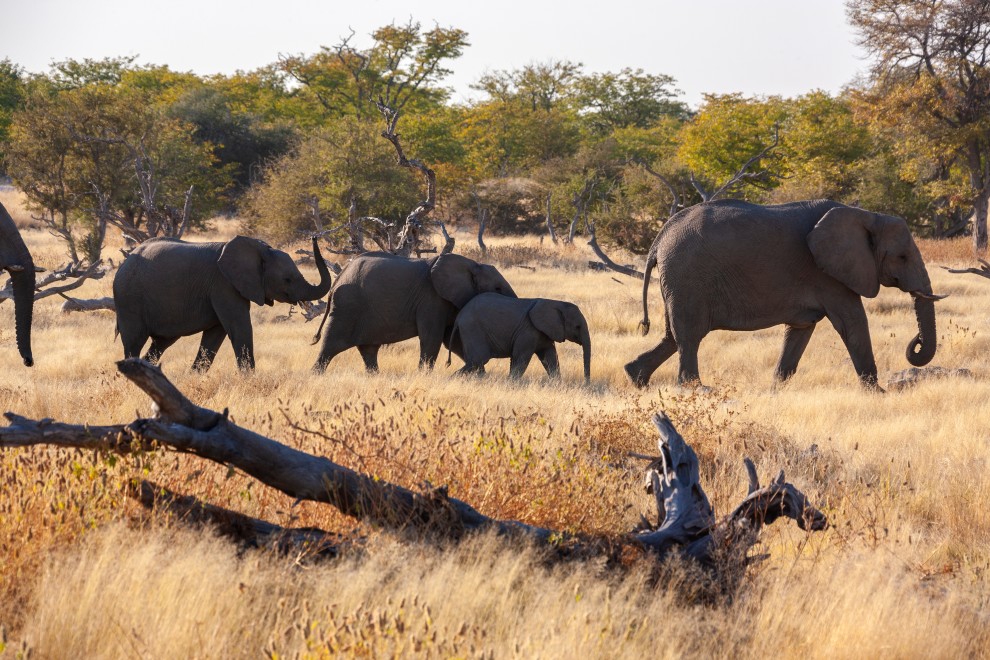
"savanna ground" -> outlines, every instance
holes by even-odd
[[[751,567],[731,599],[675,562],[658,573],[642,558],[619,570],[588,561],[549,566],[537,549],[483,534],[452,548],[358,525],[326,506],[294,501],[233,470],[164,451],[125,458],[44,448],[0,452],[0,657],[324,657],[332,654],[529,657],[973,657],[990,650],[990,360],[990,281],[971,275],[951,275],[937,266],[973,266],[969,241],[921,242],[936,292],[952,294],[938,305],[938,366],[969,368],[974,377],[923,382],[908,391],[878,395],[862,391],[837,334],[825,323],[818,328],[795,378],[782,389],[770,385],[783,331],[711,334],[702,344],[700,364],[711,393],[685,393],[674,386],[676,359],[665,364],[643,392],[629,386],[620,367],[658,340],[662,314],[654,285],[651,336],[639,335],[640,284],[626,277],[587,270],[588,248],[492,238],[490,255],[521,296],[556,297],[580,304],[593,330],[593,383],[583,386],[579,346],[561,347],[562,383],[549,383],[535,360],[521,383],[506,380],[507,364],[492,362],[487,380],[453,378],[442,360],[431,374],[417,371],[415,340],[382,350],[380,375],[365,375],[356,350],[340,355],[321,377],[309,372],[318,348],[309,344],[317,323],[278,319],[289,307],[254,308],[257,372],[239,375],[227,344],[206,376],[189,370],[199,339],[183,339],[165,355],[162,369],[195,403],[218,410],[228,407],[237,423],[294,446],[410,487],[427,480],[490,515],[568,530],[628,532],[642,511],[655,516],[642,489],[642,465],[625,452],[655,453],[656,435],[647,418],[663,408],[700,456],[703,483],[718,513],[728,512],[745,494],[744,454],[753,458],[764,481],[781,469],[830,517],[830,529],[808,535],[786,520],[765,529],[757,549],[771,557]],[[120,423],[151,413],[148,399],[113,368],[122,354],[111,313],[61,315],[50,297],[35,306],[33,369],[22,367],[13,342],[12,303],[0,307],[0,409],[67,422]],[[144,478],[215,504],[289,526],[315,526],[339,532],[351,541],[340,559],[325,561],[241,549],[207,529],[191,528],[163,513],[148,514],[126,494],[128,483]],[[911,299],[901,292],[885,290],[867,306],[881,379],[908,366],[903,351],[915,331]],[[61,245],[42,230],[23,231],[39,265],[51,268],[63,262]],[[79,290],[84,297],[110,296],[112,276]],[[462,233],[457,251],[477,257],[472,235]],[[1,200],[21,222],[28,218],[9,193]],[[231,235],[237,225],[223,222],[211,235]]]

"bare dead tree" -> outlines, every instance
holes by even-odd
[[[594,221],[588,220],[586,223],[586,229],[590,238],[588,245],[601,262],[589,262],[589,267],[596,269],[607,269],[632,277],[640,279],[644,279],[644,274],[633,267],[620,265],[616,263],[608,257],[598,244],[595,225]]]
[[[157,445],[234,467],[293,498],[330,504],[346,515],[388,530],[413,530],[441,539],[457,540],[472,532],[484,530],[526,538],[564,553],[577,549],[584,555],[614,557],[624,547],[635,546],[661,559],[674,552],[716,572],[727,566],[745,565],[747,554],[762,526],[782,517],[791,517],[804,530],[822,530],[828,525],[826,519],[794,485],[785,482],[783,472],[768,486],[760,487],[752,461],[745,460],[750,485],[747,497],[727,516],[718,520],[701,485],[698,457],[664,414],[653,415],[653,422],[659,433],[658,456],[633,456],[651,461],[647,468],[647,491],[657,505],[656,525],[644,517],[635,531],[610,540],[548,529],[517,521],[490,518],[465,502],[451,497],[446,488],[426,485],[418,491],[392,484],[287,446],[230,422],[227,411],[220,413],[194,405],[156,367],[134,357],[117,363],[118,370],[154,400],[155,417],[124,424],[97,426],[33,420],[8,412],[9,426],[0,429],[0,448],[42,445],[88,448],[123,454],[137,450],[150,451]],[[727,554],[737,560],[725,563]]]
[[[546,207],[545,222],[549,236],[550,236],[552,243],[556,245],[558,242],[558,238],[552,222],[551,207],[552,209],[552,192],[547,192],[545,206]]]
[[[421,172],[426,180],[427,196],[406,218],[404,226],[399,232],[397,244],[393,250],[397,255],[408,256],[418,250],[424,228],[424,222],[429,213],[436,207],[436,180],[434,171],[417,159],[407,159],[400,142],[400,136],[396,132],[397,124],[401,113],[392,109],[380,98],[376,105],[386,122],[386,129],[380,134],[393,145],[397,154],[397,162],[400,166],[415,169]]]
[[[488,249],[483,237],[487,225],[489,213],[488,208],[480,208],[479,217],[479,225],[477,239],[479,247],[483,256],[487,257]]]
[[[661,182],[667,188],[671,195],[672,199],[669,211],[668,216],[672,216],[678,211],[681,206],[680,197],[676,189],[667,177],[657,172],[642,158],[637,157],[630,159],[630,162],[637,164],[646,172]]]
[[[712,192],[708,192],[698,180],[692,172],[690,176],[690,181],[704,202],[713,201],[725,194],[733,191],[742,185],[748,183],[756,183],[766,180],[769,173],[765,169],[752,172],[748,170],[770,154],[779,144],[779,124],[775,123],[773,129],[773,139],[771,143],[745,162],[735,174]]]
[[[597,181],[597,177],[586,180],[581,191],[576,193],[572,196],[572,204],[575,208],[575,212],[569,227],[568,236],[566,243],[573,244],[574,239],[579,221],[583,216],[587,222],[587,208],[590,203]]]
[[[348,211],[348,231],[350,238],[352,250],[359,254],[365,252],[364,237],[361,227],[360,220],[357,213],[357,201],[356,196],[352,193],[350,197],[350,201]]]

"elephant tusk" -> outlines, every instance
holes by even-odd
[[[950,294],[939,295],[937,294],[928,294],[921,291],[913,291],[909,293],[914,297],[932,301],[938,301],[948,297]]]

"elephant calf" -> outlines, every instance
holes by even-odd
[[[583,350],[585,382],[590,382],[591,342],[587,323],[578,306],[567,302],[545,299],[522,299],[487,293],[476,296],[465,305],[456,318],[448,347],[466,362],[458,373],[484,373],[486,363],[492,358],[510,358],[510,375],[514,378],[521,377],[535,353],[551,378],[559,378],[559,365],[555,343],[567,340],[581,345]]]

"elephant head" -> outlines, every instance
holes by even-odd
[[[924,366],[933,359],[936,349],[936,334],[934,302],[944,297],[933,294],[930,280],[921,255],[904,220],[896,217],[873,213],[855,207],[837,207],[825,213],[808,236],[808,245],[817,264],[821,269],[859,295],[871,298],[876,296],[881,285],[899,288],[913,296],[919,332],[909,344],[906,359],[914,366]]]
[[[274,249],[262,241],[244,236],[238,236],[225,244],[218,261],[219,270],[243,297],[259,305],[273,305],[275,301],[295,304],[302,301],[316,300],[326,295],[331,288],[331,275],[318,247],[317,238],[313,238],[314,257],[320,276],[320,284],[312,285],[307,282],[289,255],[283,251]]]
[[[514,298],[518,297],[509,284],[494,266],[478,263],[460,255],[449,253],[430,259],[430,279],[437,294],[460,309],[472,298],[481,293],[497,293]]]
[[[9,271],[14,295],[16,343],[24,364],[29,367],[33,365],[33,359],[31,347],[31,332],[35,287],[35,268],[31,255],[19,233],[13,220],[5,208],[0,203],[0,268]]]
[[[529,319],[536,328],[556,342],[570,341],[581,345],[583,350],[583,357],[584,375],[586,383],[590,381],[591,341],[587,322],[579,308],[571,303],[553,300],[540,300],[529,311]]]

